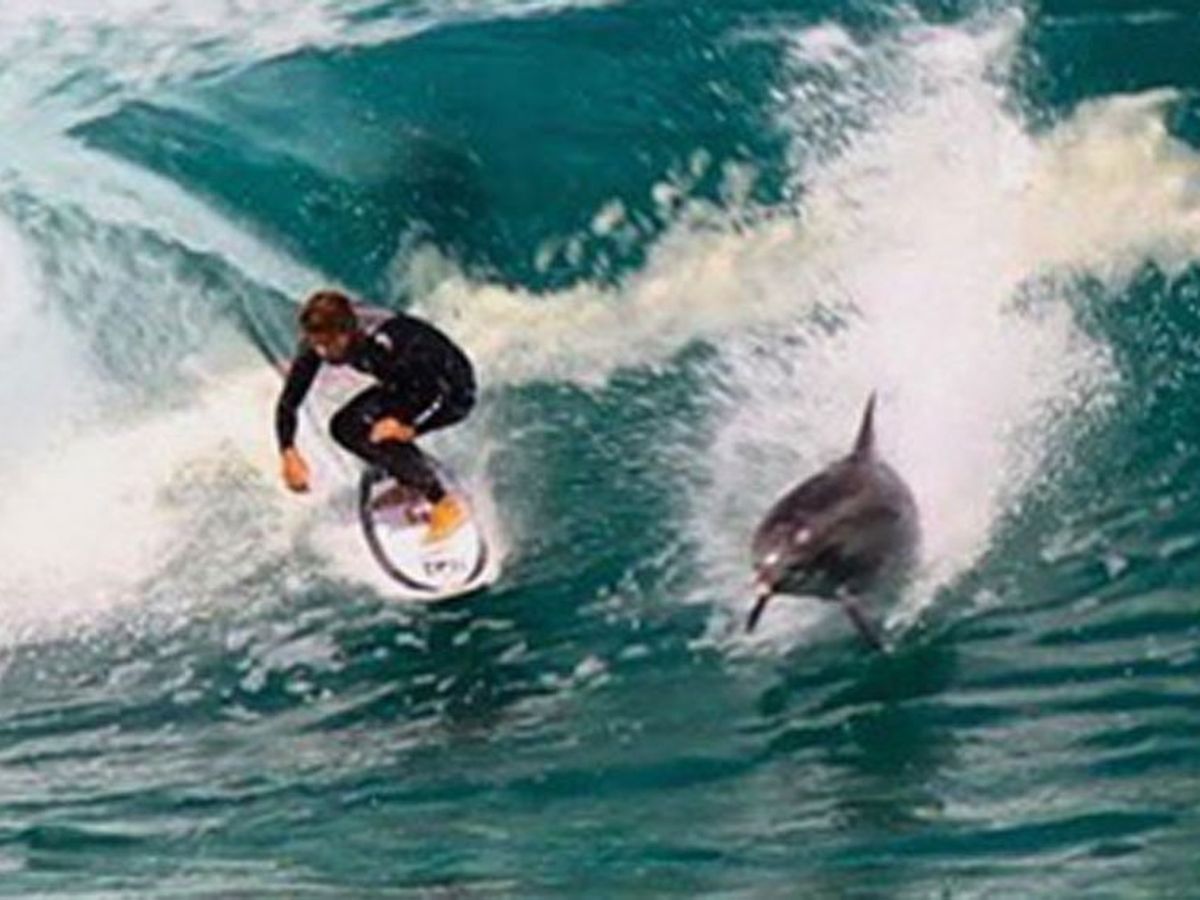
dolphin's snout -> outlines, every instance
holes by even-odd
[[[746,623],[746,631],[751,632],[755,629],[768,603],[777,590],[786,568],[787,560],[777,545],[761,553],[755,560],[753,565],[754,579],[753,585],[754,595],[754,604]]]
[[[756,590],[761,586],[768,590],[773,590],[778,583],[783,566],[782,554],[777,550],[773,550],[760,556],[755,562],[753,567]]]
[[[754,582],[755,601],[746,623],[747,634],[753,631],[762,615],[768,602],[774,594],[774,585],[769,581],[759,577]]]
[[[765,595],[769,595],[775,592],[775,588],[771,581],[760,577],[755,579],[753,586],[753,593],[756,602]]]

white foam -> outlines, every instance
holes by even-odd
[[[269,499],[276,486],[275,457],[263,419],[279,383],[273,372],[260,370],[240,377],[230,375],[201,393],[194,405],[169,413],[81,427],[0,474],[0,555],[6,562],[0,577],[0,618],[9,634],[29,629],[61,627],[103,614],[117,606],[140,602],[155,578],[182,569],[171,578],[174,593],[195,596],[205,593],[196,573],[229,583],[237,580],[230,563],[240,556],[249,566],[280,550],[289,531],[283,522],[271,529],[250,518],[220,519],[222,533],[198,539],[221,508],[256,509],[264,516],[284,515]],[[258,503],[239,503],[239,492],[252,494]],[[208,556],[197,566],[196,553]]]
[[[87,369],[72,338],[57,315],[43,301],[44,293],[22,238],[0,218],[0,413],[8,424],[0,451],[0,469],[40,448],[96,398]]]
[[[1200,151],[1169,134],[1165,121],[1171,105],[1182,99],[1177,91],[1166,89],[1131,95],[1119,95],[1081,104],[1071,118],[1036,141],[1036,154],[1023,173],[1020,233],[1024,243],[1022,253],[1047,265],[1083,268],[1116,282],[1129,276],[1131,270],[1150,260],[1171,274],[1200,259]]]
[[[725,354],[732,405],[717,432],[707,489],[697,499],[694,524],[714,586],[703,594],[726,609],[720,628],[739,623],[747,605],[746,544],[757,519],[783,490],[848,451],[865,398],[873,388],[882,392],[877,427],[885,454],[907,478],[923,511],[925,564],[919,586],[893,619],[907,621],[985,553],[995,527],[1037,480],[1054,476],[1041,470],[1083,415],[1100,413],[1116,377],[1104,346],[1079,330],[1064,280],[1038,277],[1085,269],[1118,287],[1135,266],[1150,261],[1172,270],[1200,258],[1197,206],[1200,154],[1168,136],[1162,121],[1168,94],[1112,98],[1086,105],[1049,135],[1031,135],[987,73],[1003,60],[1020,22],[1007,17],[981,33],[921,27],[903,31],[882,55],[916,70],[879,83],[916,86],[872,101],[871,120],[833,160],[803,152],[806,241],[795,263],[808,290],[795,296],[796,319],[818,306],[849,308],[832,335],[813,325],[793,327],[791,345],[766,335],[733,340]],[[809,613],[785,604],[771,612],[810,628]]]
[[[662,239],[644,270],[631,275],[619,289],[585,284],[552,294],[540,294],[473,282],[451,273],[420,301],[419,310],[444,325],[474,353],[489,383],[518,383],[541,380],[568,380],[598,386],[620,367],[661,365],[690,341],[724,334],[753,323],[789,315],[797,274],[795,255],[804,253],[808,242],[795,221],[781,221],[760,226],[748,235],[684,224]]]

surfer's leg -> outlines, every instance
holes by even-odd
[[[427,419],[422,422],[418,428],[418,433],[422,435],[457,423],[465,419],[473,407],[475,398],[473,391],[463,391],[447,397],[444,403]]]
[[[382,442],[376,445],[379,462],[399,483],[411,487],[419,492],[432,503],[437,504],[446,494],[445,490],[427,458],[414,443],[391,440]]]
[[[456,531],[468,519],[468,511],[462,500],[453,493],[446,491],[438,481],[435,472],[429,467],[436,486],[433,490],[426,490],[426,495],[432,504],[429,519],[429,528],[424,541],[431,543],[440,541]],[[421,420],[416,428],[419,436],[435,430],[454,424],[466,418],[474,403],[474,388],[472,382],[442,395],[437,406],[429,416]],[[420,402],[414,403],[413,408],[429,409],[431,400],[422,397]],[[408,446],[420,453],[414,443]]]
[[[475,390],[473,378],[469,373],[465,379],[452,379],[450,385],[438,378],[447,390],[439,396],[437,406],[429,416],[421,420],[417,427],[418,436],[454,424],[466,418],[475,403]],[[429,528],[425,541],[436,542],[450,535],[467,519],[468,513],[464,503],[452,493],[447,493],[438,485],[439,497],[427,494],[433,504],[430,513]],[[414,408],[428,409],[431,401],[427,398],[422,398],[422,402],[415,404]]]
[[[331,435],[340,446],[368,462],[377,463],[377,447],[370,442],[370,431],[375,422],[384,415],[383,392],[377,386],[362,391],[337,411],[331,418],[329,429]]]
[[[416,445],[411,442],[392,440],[374,442],[370,441],[370,432],[375,423],[385,417],[392,416],[408,421],[409,411],[396,395],[377,387],[372,387],[362,392],[340,409],[331,419],[330,432],[337,443],[365,461],[383,468],[401,484],[414,488],[434,504],[445,496],[445,491],[428,460]]]

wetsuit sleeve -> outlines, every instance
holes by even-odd
[[[419,326],[415,320],[405,316],[395,315],[385,321],[376,328],[374,333],[385,335],[397,360],[402,360],[406,358],[412,344],[419,334]]]
[[[321,365],[321,359],[313,349],[305,348],[293,359],[276,407],[275,428],[280,451],[286,450],[293,446],[297,427],[297,411],[309,390]]]
[[[385,336],[390,359],[383,372],[376,373],[378,378],[388,387],[399,392],[411,392],[417,388],[426,369],[421,351],[422,347],[422,326],[412,318],[401,316],[394,316],[377,327],[375,334]]]

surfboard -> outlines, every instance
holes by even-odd
[[[443,540],[426,542],[429,504],[424,498],[401,486],[379,468],[369,468],[362,473],[358,493],[358,514],[365,540],[375,562],[395,586],[397,596],[405,600],[432,602],[458,597],[483,589],[494,580],[491,552],[482,523],[467,493],[446,465],[430,458],[442,482],[466,502],[468,513],[467,520]]]

